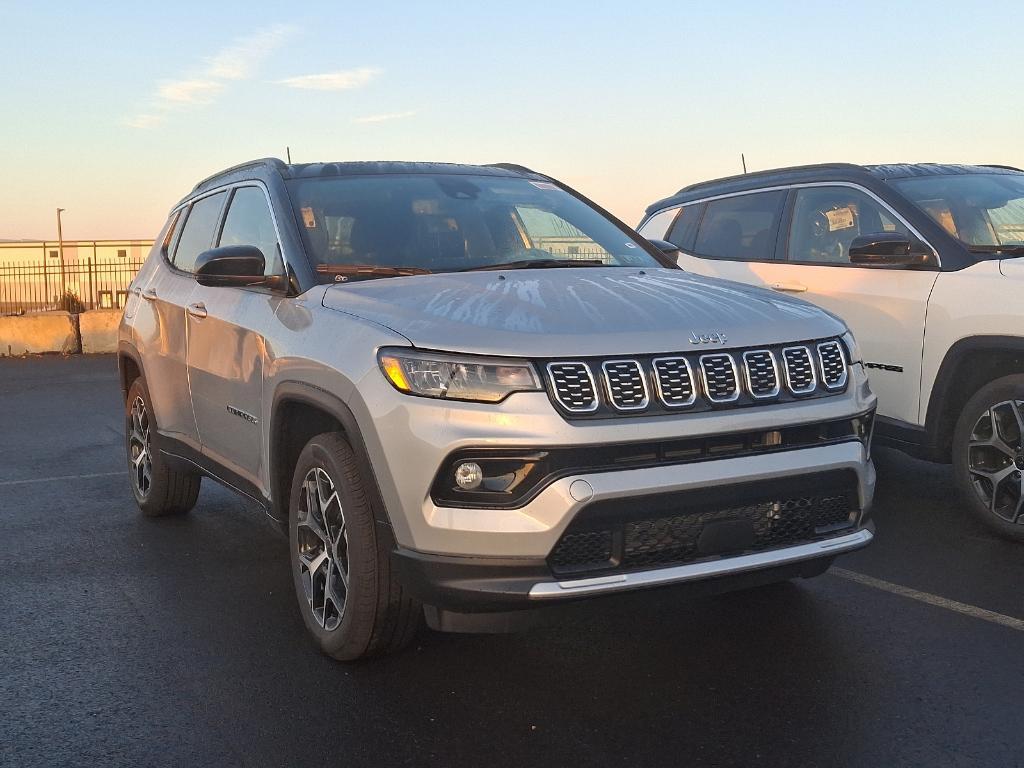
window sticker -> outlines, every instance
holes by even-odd
[[[824,212],[829,224],[829,231],[832,232],[848,229],[855,226],[855,218],[854,213],[851,207],[847,206]]]
[[[304,226],[308,229],[316,229],[317,225],[315,216],[312,207],[302,207],[301,210]]]
[[[539,189],[546,190],[557,191],[558,189],[557,185],[549,182],[531,181],[530,184],[535,187]]]

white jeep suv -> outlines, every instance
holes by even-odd
[[[876,433],[881,441],[923,458],[951,463],[968,506],[996,531],[1024,542],[1024,438],[1024,326],[1021,299],[1024,282],[1024,171],[1000,166],[918,165],[861,166],[833,164],[761,172],[692,185],[650,207],[638,230],[648,238],[670,241],[679,248],[678,263],[688,271],[762,286],[809,300],[842,317],[856,334],[880,405]]]

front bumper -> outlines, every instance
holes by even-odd
[[[649,588],[678,586],[687,588],[691,595],[717,593],[795,577],[818,575],[835,557],[867,546],[874,537],[874,525],[870,523],[851,533],[820,541],[774,550],[698,562],[678,566],[635,571],[591,578],[556,580],[544,559],[507,559],[452,557],[418,553],[398,548],[392,555],[392,565],[398,577],[416,598],[429,605],[455,612],[515,611],[590,597]]]

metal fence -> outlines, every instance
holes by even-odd
[[[76,312],[93,309],[110,309],[123,308],[129,285],[144,262],[121,258],[110,260],[83,258],[63,266],[44,260],[36,262],[0,263],[0,315],[12,315],[53,310]]]

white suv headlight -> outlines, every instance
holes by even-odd
[[[513,392],[542,390],[542,385],[533,365],[525,361],[454,355],[391,348],[380,350],[378,354],[379,365],[386,378],[399,391],[424,397],[489,402],[499,402]]]
[[[851,331],[847,330],[842,336],[841,339],[846,349],[849,356],[849,361],[851,365],[857,363],[862,363],[863,359],[861,351],[857,342]]]

